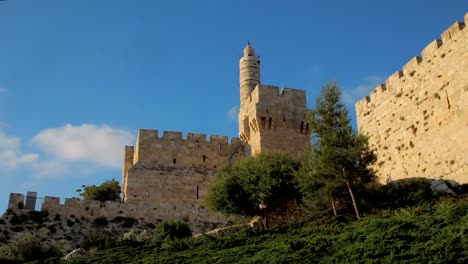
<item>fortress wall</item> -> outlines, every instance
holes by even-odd
[[[183,166],[194,167],[192,166],[215,168],[224,165],[243,145],[238,139],[233,138],[229,144],[227,136],[210,136],[209,142],[206,139],[206,134],[187,133],[187,139],[183,139],[181,132],[164,131],[162,138],[158,138],[158,130],[140,129],[138,135],[138,139],[136,144],[133,163],[135,164],[139,161],[155,161],[166,166]]]
[[[127,195],[127,199],[124,204],[125,207],[130,204],[145,205],[145,210],[161,219],[167,219],[184,217],[185,218],[212,220],[221,219],[218,214],[209,214],[206,210],[204,204],[208,191],[210,185],[215,178],[216,169],[210,168],[205,168],[183,167],[179,166],[173,167],[167,167],[150,161],[136,163],[129,171]]]
[[[246,103],[244,115],[248,116],[248,120],[244,120],[249,126],[248,134],[241,134],[242,139],[250,144],[253,154],[257,154],[263,151],[285,151],[294,154],[302,153],[309,140],[308,118],[309,110],[306,105],[306,96],[305,91],[288,88],[284,88],[280,91],[278,86],[257,85],[251,95],[250,100]]]
[[[239,139],[233,138],[230,143],[227,137],[212,135],[208,140],[205,134],[188,133],[185,140],[181,132],[165,131],[160,138],[157,130],[141,129],[139,133],[133,156],[133,163],[123,174],[123,205],[121,210],[127,213],[136,214],[146,219],[153,218],[165,220],[179,218],[198,219],[195,221],[214,222],[225,222],[224,218],[218,214],[209,213],[204,207],[204,200],[207,194],[209,186],[215,178],[216,169],[226,166],[233,160],[248,154],[248,148]]]
[[[53,216],[57,214],[64,216],[68,216],[72,215],[78,217],[85,217],[92,218],[101,217],[112,218],[118,215],[120,210],[120,202],[114,201],[107,201],[103,203],[98,201],[90,200],[81,200],[77,198],[66,198],[63,204],[60,203],[60,197],[54,197],[46,196],[42,205],[41,210],[47,211],[49,215]]]
[[[367,97],[356,103],[356,108],[358,128],[360,132],[369,136],[370,145],[377,151],[378,159],[375,167],[382,181],[411,177],[443,178],[456,180],[461,183],[468,183],[468,29],[463,22],[456,22],[442,34],[442,40],[434,40],[421,52],[421,56],[414,57],[405,65],[401,71],[397,71],[386,80],[384,84],[380,85]],[[465,17],[465,22],[468,22],[468,13]]]

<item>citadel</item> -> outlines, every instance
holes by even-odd
[[[227,137],[211,135],[208,140],[205,134],[187,133],[185,139],[181,132],[140,129],[135,146],[125,146],[122,177],[122,202],[103,202],[67,198],[62,205],[58,197],[45,197],[41,208],[50,214],[71,215],[79,217],[103,217],[130,216],[147,222],[182,219],[190,223],[193,230],[203,229],[206,224],[225,225],[227,221],[224,216],[217,213],[208,212],[204,205],[209,185],[215,178],[217,168],[225,166],[240,157],[254,155],[267,151],[285,151],[293,155],[298,155],[303,152],[310,141],[307,104],[305,91],[261,84],[260,58],[249,43],[244,49],[243,55],[240,59],[240,87],[239,138],[233,138],[229,141]],[[371,92],[368,96],[356,103],[358,131],[368,136],[371,147],[377,151],[378,159],[375,168],[381,182],[411,177],[420,177],[455,180],[460,183],[468,183],[468,34],[465,25],[468,20],[468,13],[464,18],[465,22],[456,22],[443,33],[440,40],[435,40],[422,50],[421,56],[415,56],[401,70],[397,71]],[[37,194],[32,192],[27,195],[11,193],[8,208],[13,211],[34,210]]]

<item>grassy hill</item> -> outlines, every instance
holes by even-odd
[[[291,223],[265,230],[246,229],[223,237],[206,235],[200,238],[192,238],[177,240],[149,240],[142,242],[128,240],[111,243],[107,249],[96,252],[92,255],[71,260],[65,263],[233,263],[468,263],[468,199],[444,198],[433,204],[425,204],[392,210],[384,210],[365,216],[360,222],[346,217],[327,217],[302,223]],[[58,263],[57,258],[32,263]]]

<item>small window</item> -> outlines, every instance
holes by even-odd
[[[173,162],[174,166],[176,163],[176,159],[174,157]]]
[[[195,148],[199,148],[199,142],[197,139],[195,142]]]
[[[203,162],[207,161],[206,160],[206,155],[203,155]]]
[[[285,114],[283,114],[283,122],[286,122]]]
[[[260,117],[261,123],[261,127],[264,128],[265,128],[266,124],[266,117]]]
[[[309,129],[309,124],[307,122],[306,127],[306,133],[308,133]]]
[[[218,150],[221,150],[221,144],[219,142],[218,146]]]
[[[301,122],[300,129],[300,133],[303,133],[304,127],[304,122]]]
[[[174,146],[174,141],[175,140],[171,139],[171,146]]]
[[[199,197],[199,187],[197,184],[196,189],[196,198],[198,201]]]
[[[271,129],[272,127],[272,119],[270,116],[268,124],[268,128]]]
[[[269,109],[267,107],[266,111],[267,115],[269,113]]]

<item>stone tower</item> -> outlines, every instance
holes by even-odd
[[[250,145],[251,151],[253,155],[266,151],[285,151],[295,155],[303,152],[309,141],[310,137],[308,121],[308,110],[306,104],[306,96],[305,91],[287,88],[281,90],[276,86],[262,85],[260,82],[260,61],[253,48],[249,43],[244,49],[244,53],[240,60],[240,100],[239,123],[239,134],[242,141]]]

